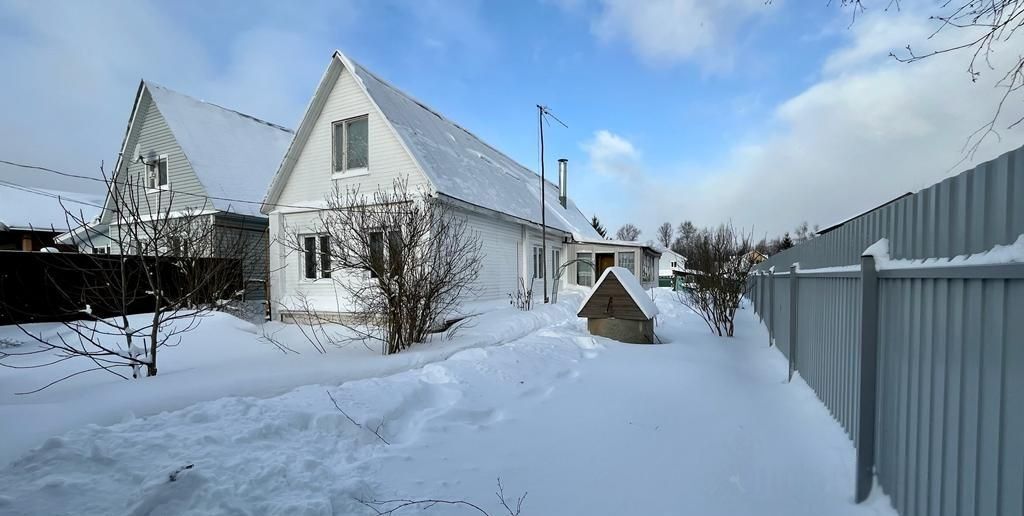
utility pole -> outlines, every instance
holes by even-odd
[[[543,119],[546,108],[537,104],[538,112],[539,140],[540,152],[541,192],[541,203],[542,247],[541,272],[543,280],[544,303],[547,304],[550,300],[548,290],[546,270],[547,253],[546,244],[546,214],[545,167],[544,144]]]
[[[552,114],[548,107],[537,104],[538,114],[539,140],[541,183],[540,197],[541,205],[542,245],[542,254],[540,272],[542,273],[544,294],[544,304],[550,303],[546,270],[546,263],[548,259],[546,244],[546,190],[545,167],[544,144],[544,133],[543,128],[545,120],[545,116],[549,116],[567,129],[567,125]]]

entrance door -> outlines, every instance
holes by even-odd
[[[614,266],[614,253],[598,253],[596,256],[596,272],[595,283],[607,268]]]

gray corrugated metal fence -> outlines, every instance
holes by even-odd
[[[750,297],[761,320],[768,326],[771,339],[847,431],[858,450],[858,501],[868,494],[873,474],[903,516],[948,515],[1024,515],[1024,263],[976,264],[945,263],[941,258],[977,253],[1015,242],[1024,232],[1024,150],[1020,149],[860,216],[812,240],[774,256],[758,266],[750,282]],[[921,263],[889,262],[885,255],[862,257],[868,247],[884,237],[889,243],[888,258],[899,260],[939,258]]]

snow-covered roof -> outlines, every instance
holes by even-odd
[[[14,229],[25,230],[31,229],[43,231],[68,231],[69,223],[75,226],[75,218],[82,218],[83,214],[87,218],[98,211],[103,199],[88,193],[65,192],[0,183],[0,230]],[[73,218],[65,216],[65,209],[73,214]]]
[[[148,81],[143,81],[144,87],[148,90],[155,105],[165,120],[195,173],[209,196],[254,201],[249,203],[232,202],[221,199],[211,199],[212,206],[219,210],[249,215],[259,215],[259,201],[264,195],[293,137],[291,130],[233,110],[187,96]]]
[[[408,150],[438,194],[473,205],[537,224],[541,224],[541,181],[538,175],[480,139],[469,131],[375,75],[337,50],[306,115],[303,125],[316,116],[319,97],[326,96],[333,85],[332,74],[341,73],[338,64],[350,71]],[[601,238],[570,198],[564,209],[559,202],[558,185],[547,180],[544,198],[547,226],[582,238]],[[267,197],[267,203],[273,203],[290,170],[287,158]],[[300,126],[298,140],[304,136]]]
[[[621,267],[607,267],[598,280],[579,306],[577,312],[582,311],[596,291],[609,275],[614,275],[647,319],[650,319],[657,315],[659,311],[655,303],[648,294],[639,281],[628,269]]]
[[[618,240],[602,238],[598,235],[596,238],[592,237],[578,237],[574,239],[578,242],[602,245],[644,248],[659,254],[664,252],[664,250],[661,246],[651,242],[646,242]]]

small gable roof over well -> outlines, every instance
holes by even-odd
[[[658,308],[637,279],[629,270],[621,267],[609,267],[604,272],[581,304],[578,313],[578,317],[597,318],[610,318],[640,320],[650,320],[659,313]]]

